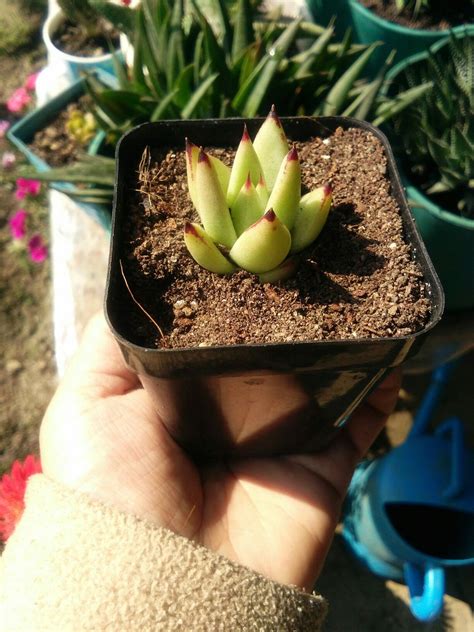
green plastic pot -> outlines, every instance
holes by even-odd
[[[463,218],[449,211],[443,209],[434,203],[416,187],[405,180],[407,198],[424,242],[444,288],[447,311],[474,308],[474,219]]]
[[[350,26],[353,30],[356,41],[363,44],[369,44],[376,41],[384,42],[382,46],[375,50],[369,63],[369,70],[374,74],[384,62],[391,50],[396,49],[395,61],[400,61],[418,53],[425,51],[439,41],[449,36],[450,30],[440,30],[436,31],[421,29],[412,29],[380,17],[374,12],[368,9],[357,0],[308,0],[308,5],[316,21],[322,24],[327,24],[333,15],[337,17],[336,22],[336,32],[340,35]],[[451,29],[455,32],[464,25]]]
[[[469,309],[474,307],[474,220],[462,217],[439,206],[418,188],[412,184],[406,176],[402,174],[408,200],[420,231],[421,235],[441,281],[445,292],[447,310]],[[428,50],[414,55],[400,62],[387,73],[387,80],[383,89],[383,94],[390,94],[391,87],[395,82],[397,77],[405,68],[427,58]],[[474,34],[474,25],[457,27],[452,31],[458,34],[462,32],[470,35]],[[446,39],[436,42],[429,50],[434,53],[450,41]]]

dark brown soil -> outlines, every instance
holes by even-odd
[[[76,110],[84,113],[90,110],[91,100],[88,95],[84,95],[75,102],[68,105],[66,109],[61,111],[57,118],[47,127],[37,132],[34,137],[30,145],[31,149],[48,164],[53,167],[58,167],[73,163],[85,149],[84,144],[80,142],[69,133],[67,129],[67,124],[72,113]]]
[[[471,23],[474,18],[474,3],[470,0],[454,0],[450,2],[445,2],[444,0],[432,1],[428,10],[422,11],[415,17],[413,15],[413,7],[406,8],[401,12],[398,11],[394,0],[359,0],[362,4],[384,19],[397,23],[408,28],[430,30],[446,30],[458,25],[467,24]]]
[[[130,241],[127,247],[125,271],[135,297],[158,322],[165,334],[162,340],[147,340],[147,336],[157,335],[146,325],[143,314],[131,338],[142,344],[176,347],[212,345],[403,336],[423,328],[429,315],[429,303],[422,275],[403,236],[402,222],[396,202],[390,195],[390,185],[386,178],[386,159],[382,145],[372,134],[356,129],[345,131],[340,129],[327,139],[316,138],[307,144],[296,143],[302,167],[304,189],[309,190],[328,182],[332,185],[334,203],[327,223],[319,238],[300,258],[298,271],[292,279],[273,285],[260,283],[255,275],[240,271],[229,277],[219,277],[199,267],[187,253],[182,236],[184,220],[197,219],[187,194],[184,152],[170,150],[163,161],[145,169],[142,184],[143,193],[131,211]],[[233,151],[211,150],[226,162],[231,163]]]
[[[99,25],[100,32],[94,35],[88,35],[84,33],[82,29],[75,24],[68,20],[64,20],[52,37],[53,44],[62,51],[68,54],[83,57],[91,57],[100,56],[109,53],[112,45],[113,50],[119,47],[119,37],[117,31],[110,25],[103,21]]]

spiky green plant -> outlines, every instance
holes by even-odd
[[[263,19],[251,0],[207,0],[207,5],[212,6],[212,26],[194,0],[180,0],[143,0],[137,9],[129,9],[127,23],[136,25],[131,39],[134,54],[132,67],[126,68],[115,58],[115,64],[119,85],[113,90],[91,75],[87,81],[98,123],[111,143],[137,124],[164,119],[240,116],[248,117],[266,113],[274,103],[281,115],[344,115],[373,121],[377,125],[410,103],[426,90],[428,86],[418,86],[401,95],[394,107],[381,102],[380,91],[387,71],[394,58],[390,54],[376,77],[370,81],[363,78],[364,69],[377,45],[367,47],[353,44],[349,31],[341,42],[334,41],[334,30],[332,26],[325,28],[299,20],[286,24]],[[303,51],[298,47],[302,39],[309,44]],[[106,0],[88,0],[94,7]],[[87,173],[88,163],[80,167],[80,172]],[[67,181],[67,172],[61,174]],[[76,182],[77,171],[72,176]]]
[[[332,192],[328,185],[322,186],[301,197],[301,171],[296,147],[290,148],[278,116],[273,107],[252,143],[246,126],[231,169],[218,159],[209,155],[188,140],[186,142],[186,162],[189,195],[203,225],[187,222],[184,229],[184,240],[189,252],[199,265],[216,274],[229,274],[240,268],[259,275],[261,282],[275,281],[291,275],[295,270],[295,261],[286,258],[305,249],[317,238],[325,223],[331,206]]]
[[[136,12],[136,30],[132,39],[134,55],[133,66],[125,70],[117,63],[117,73],[120,83],[119,90],[110,90],[91,78],[89,85],[100,125],[108,132],[115,132],[117,137],[135,125],[147,121],[178,118],[202,118],[236,116],[252,117],[267,112],[274,103],[281,115],[349,115],[370,120],[377,117],[376,107],[382,82],[393,57],[389,58],[374,81],[362,79],[364,69],[378,44],[364,46],[353,44],[349,31],[341,43],[334,40],[333,26],[325,28],[298,19],[288,24],[265,20],[248,0],[237,0],[230,6],[223,0],[208,0],[214,7],[212,24],[208,21],[195,0],[189,0],[185,13],[182,0],[143,0]],[[309,45],[302,51],[299,46],[303,38]]]
[[[392,103],[399,92],[424,82],[432,82],[432,90],[392,119],[393,137],[398,146],[398,152],[417,181],[421,181],[422,187],[428,195],[451,193],[456,202],[452,210],[468,216],[474,215],[474,37],[466,32],[451,36],[449,42],[434,53],[430,52],[426,58],[406,67],[396,78],[392,90]]]

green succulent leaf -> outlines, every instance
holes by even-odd
[[[281,264],[277,267],[267,272],[263,273],[259,275],[259,279],[260,283],[276,283],[280,281],[286,280],[294,276],[296,272],[298,267],[298,263],[296,258],[288,258]]]
[[[200,150],[196,166],[195,175],[195,185],[194,194],[196,199],[196,203],[195,207],[203,224],[205,230],[212,239],[217,243],[224,245],[228,248],[232,247],[237,237],[232,222],[228,206],[223,192],[220,185],[216,170],[208,156],[203,150]]]
[[[263,169],[261,165],[248,132],[246,125],[244,125],[244,131],[234,159],[227,191],[227,204],[232,207],[247,178],[247,176],[250,172],[251,181],[255,186],[258,182]]]
[[[262,216],[264,207],[258,194],[256,189],[251,180],[250,173],[248,177],[231,208],[231,216],[234,227],[239,237],[249,226],[253,224]]]
[[[291,252],[296,253],[301,251],[310,245],[318,237],[326,222],[332,202],[332,191],[330,186],[326,185],[313,190],[302,197],[300,201],[300,206],[292,232],[292,239]]]
[[[210,160],[216,172],[219,183],[222,191],[227,193],[231,172],[231,168],[225,165],[222,161],[216,157],[209,155]]]
[[[265,209],[269,198],[269,193],[263,174],[260,174],[259,180],[256,186],[256,191],[259,198],[262,209]]]
[[[272,209],[284,225],[291,231],[298,211],[301,195],[301,169],[296,148],[292,148],[283,161],[280,167],[275,184],[271,192],[266,206],[266,210]]]
[[[271,110],[264,122],[259,129],[256,135],[253,143],[255,151],[261,164],[266,185],[271,190],[274,186],[282,163],[288,153],[289,149],[288,142],[282,126],[274,106],[272,106]]]
[[[199,265],[213,273],[220,274],[230,274],[235,270],[235,266],[220,252],[213,241],[205,231],[198,224],[187,222],[184,229],[184,238],[187,249],[193,258]]]
[[[260,274],[272,270],[281,264],[288,254],[291,243],[290,233],[286,227],[278,218],[271,208],[255,223],[240,235],[229,253],[230,258],[240,267],[252,273]]]

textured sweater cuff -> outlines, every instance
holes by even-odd
[[[169,531],[91,500],[86,496],[60,486],[43,475],[36,475],[29,480],[25,511],[3,554],[0,571],[0,618],[5,630],[61,631],[104,630],[223,631],[318,631],[325,615],[326,605],[322,598],[269,580],[258,574]]]

